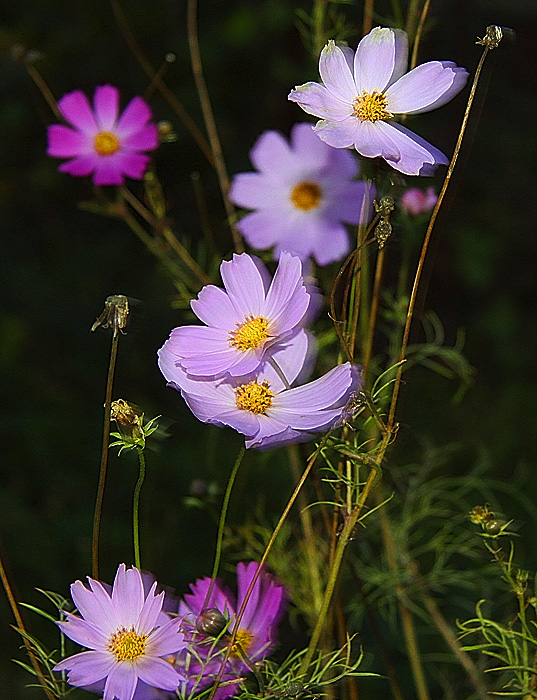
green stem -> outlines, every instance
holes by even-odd
[[[141,489],[145,478],[146,468],[145,458],[143,449],[141,446],[137,446],[137,450],[140,470],[138,479],[135,487],[133,499],[133,532],[134,554],[136,568],[141,569],[140,549],[139,528],[139,505]]]
[[[99,534],[107,468],[109,447],[110,425],[110,416],[112,397],[113,380],[116,362],[119,336],[117,329],[115,329],[113,334],[106,389],[103,435],[99,478],[94,515],[92,541],[92,575],[94,579],[99,579],[99,573],[98,558],[99,554]]]

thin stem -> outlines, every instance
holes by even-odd
[[[240,624],[258,578],[273,546],[286,520],[288,515],[298,496],[312,468],[330,436],[332,431],[328,431],[309,460],[300,479],[295,488],[274,530],[262,556],[250,585],[246,592],[245,596],[234,623],[234,629],[225,652],[217,678],[216,678],[210,694],[207,700],[213,700],[215,694],[224,673],[227,662],[232,652],[232,648],[235,643]]]
[[[413,69],[417,65],[417,60],[418,50],[422,35],[425,22],[428,12],[430,5],[431,0],[426,0],[423,7],[418,24],[414,41],[410,64],[409,69]]]
[[[364,5],[363,25],[362,32],[364,36],[370,32],[372,28],[373,24],[374,0],[365,0]]]
[[[218,572],[221,556],[225,524],[229,504],[232,490],[238,470],[245,454],[245,447],[242,447],[237,457],[230,475],[224,496],[220,516],[218,528],[214,562],[211,577],[211,582],[204,601],[203,608],[207,607],[213,590]]]
[[[57,106],[57,102],[52,92],[43,78],[37,70],[32,64],[26,64],[26,69],[29,75],[37,86],[46,102],[57,119],[63,120],[63,117]]]
[[[429,222],[419,259],[408,307],[399,360],[401,364],[404,361],[409,340],[410,330],[417,298],[418,290],[428,248],[435,223],[459,156],[464,136],[482,68],[486,57],[489,51],[489,47],[485,46],[476,70],[465,112],[452,158],[450,163],[440,192]],[[399,364],[395,381],[387,426],[390,431],[394,427],[396,406],[401,384],[403,365]]]
[[[94,579],[99,579],[99,567],[98,563],[99,553],[99,534],[107,468],[109,448],[110,424],[110,413],[111,409],[113,381],[117,356],[119,336],[118,330],[114,329],[112,341],[106,388],[103,436],[99,477],[95,507],[93,524],[92,547],[92,575]]]
[[[47,686],[47,682],[29,641],[27,637],[28,633],[19,610],[19,606],[12,590],[0,552],[0,577],[11,609],[18,629],[22,634],[24,646],[25,646],[33,668],[42,688],[50,700],[55,700],[55,697]]]
[[[318,58],[319,55],[325,43],[325,23],[327,0],[315,0],[312,12],[314,31],[315,53],[314,58]]]
[[[385,254],[385,248],[382,248],[378,253],[376,264],[374,284],[371,306],[368,332],[366,336],[367,342],[363,358],[363,375],[367,376],[368,371],[371,358],[374,338],[374,334],[377,318],[381,285],[383,273]]]
[[[213,156],[210,148],[205,138],[193,120],[186,111],[181,103],[156,72],[140,48],[133,34],[130,30],[124,16],[120,6],[118,0],[112,0],[112,6],[116,20],[125,40],[141,67],[148,76],[152,83],[159,91],[164,98],[180,118],[191,135],[210,164],[214,166]]]
[[[145,458],[143,449],[141,446],[137,446],[137,450],[140,470],[138,479],[135,487],[133,499],[133,536],[134,550],[135,566],[139,569],[141,569],[140,549],[139,526],[139,505],[141,489],[145,478],[146,468]]]
[[[201,105],[213,158],[214,164],[219,182],[221,193],[233,240],[235,252],[241,253],[245,250],[242,239],[234,223],[235,210],[228,197],[230,184],[219,138],[209,95],[204,77],[198,39],[197,16],[197,0],[188,0],[187,20],[188,28],[188,36],[191,58],[192,68]]]

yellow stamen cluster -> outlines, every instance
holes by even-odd
[[[266,380],[259,384],[256,381],[238,386],[235,390],[236,398],[236,407],[242,410],[247,410],[255,414],[265,414],[267,410],[271,407],[274,394],[269,388],[270,384]]]
[[[231,648],[231,656],[240,657],[246,656],[248,652],[249,647],[254,636],[247,630],[238,630],[237,635],[236,633],[235,641]]]
[[[312,209],[318,206],[322,197],[322,192],[320,187],[314,182],[302,182],[295,186],[292,191],[290,197],[291,202],[296,208],[307,211]]]
[[[94,143],[95,150],[101,155],[110,155],[116,152],[120,146],[119,141],[115,134],[108,132],[99,132],[95,138]]]
[[[121,627],[110,636],[107,646],[108,651],[114,654],[117,661],[133,661],[144,653],[146,643],[148,636],[147,634],[139,635],[135,632],[134,627],[129,630],[123,627]]]
[[[269,337],[268,330],[268,320],[261,316],[255,318],[251,315],[247,316],[245,322],[241,324],[237,324],[237,328],[233,331],[229,331],[229,345],[243,352],[252,349],[254,349]]]
[[[355,98],[353,102],[354,106],[353,114],[361,120],[373,122],[380,120],[387,120],[392,119],[394,115],[387,110],[387,99],[384,94],[373,91],[373,93],[368,93],[364,91],[361,95]]]

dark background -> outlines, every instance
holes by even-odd
[[[111,335],[104,331],[88,332],[109,294],[121,293],[143,301],[145,315],[120,342],[115,394],[141,406],[148,418],[163,414],[171,436],[148,454],[148,474],[142,502],[142,553],[145,566],[181,592],[192,579],[210,572],[216,530],[209,511],[186,507],[184,500],[193,479],[204,479],[222,490],[242,440],[235,433],[201,426],[164,382],[156,364],[156,351],[185,314],[173,308],[175,290],[165,272],[123,224],[80,210],[77,202],[91,198],[91,182],[57,173],[58,161],[46,157],[46,126],[55,120],[23,67],[10,59],[10,48],[17,43],[44,54],[36,65],[57,97],[79,87],[92,95],[95,85],[110,83],[119,87],[125,100],[146,89],[146,78],[123,40],[108,1],[27,0],[0,6],[0,278],[3,288],[0,316],[1,426],[3,431],[0,488],[1,547],[20,598],[40,606],[42,601],[34,586],[67,594],[69,582],[89,574],[91,526],[100,452],[102,409]],[[529,499],[535,500],[536,320],[536,83],[535,37],[537,12],[533,1],[463,0],[432,4],[432,21],[419,60],[447,59],[474,70],[482,50],[473,43],[489,23],[515,28],[516,42],[505,41],[490,59],[494,66],[478,126],[464,169],[457,173],[457,197],[443,225],[426,305],[438,312],[451,344],[459,327],[466,329],[465,353],[476,370],[474,383],[459,405],[451,402],[455,386],[426,370],[414,369],[402,407],[404,424],[438,443],[459,442],[466,456],[453,467],[462,474],[483,451],[489,460],[491,477],[507,483],[519,478]],[[206,0],[199,10],[200,41],[207,81],[230,173],[249,169],[248,152],[258,135],[267,128],[288,129],[305,115],[285,98],[290,88],[318,76],[315,62],[306,52],[296,28],[296,7],[310,10],[310,3],[282,0]],[[214,174],[170,107],[156,93],[151,102],[155,117],[172,121],[178,140],[159,149],[154,157],[178,235],[200,239],[201,224],[190,175],[199,172],[215,234],[224,256],[231,248]],[[125,1],[126,19],[155,68],[169,50],[178,56],[165,79],[201,127],[202,121],[189,63],[184,0]],[[110,581],[120,560],[130,562],[130,508],[138,466],[131,454],[119,459],[111,454],[103,524],[102,573]],[[271,509],[279,513],[291,490],[291,481],[277,453],[269,453],[256,462],[248,455],[232,503],[230,519],[237,522],[270,482]],[[23,657],[6,602],[0,597],[2,656],[0,683],[5,700],[38,697],[40,691],[23,688],[29,678],[7,659]],[[447,153],[451,153],[465,104],[463,96],[440,111],[414,120],[415,129]],[[523,515],[521,529],[529,569],[535,569],[535,523]],[[348,40],[354,49],[361,33],[361,3],[340,7],[357,30]],[[380,8],[376,24],[391,23],[389,4]],[[57,643],[49,628],[42,629],[51,646]]]

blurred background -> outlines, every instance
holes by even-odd
[[[59,161],[46,157],[46,126],[56,120],[22,64],[10,58],[14,44],[42,55],[35,64],[56,97],[78,88],[92,95],[96,84],[118,85],[125,101],[147,89],[147,78],[124,40],[110,3],[105,0],[27,0],[0,6],[0,279],[3,287],[0,320],[1,421],[0,546],[19,598],[35,605],[44,604],[35,587],[67,593],[69,583],[90,573],[91,530],[101,444],[104,395],[111,333],[89,330],[110,294],[123,294],[142,301],[144,312],[120,343],[114,394],[141,407],[147,418],[162,414],[169,436],[148,453],[148,473],[142,496],[142,553],[145,567],[182,593],[193,579],[210,573],[216,529],[214,515],[242,439],[237,434],[199,424],[176,393],[167,387],[156,365],[156,352],[173,328],[189,318],[176,305],[176,292],[166,272],[122,223],[80,209],[79,202],[93,198],[90,178],[73,178],[57,172]],[[461,447],[451,468],[462,475],[480,460],[486,463],[507,518],[517,516],[526,568],[536,569],[535,520],[501,486],[517,484],[530,503],[537,499],[535,454],[537,305],[536,163],[536,55],[537,10],[533,0],[456,0],[432,5],[427,34],[422,43],[419,60],[450,59],[473,73],[482,51],[474,43],[490,23],[514,28],[516,40],[505,40],[490,59],[479,94],[482,110],[475,134],[470,135],[455,183],[456,197],[439,228],[439,246],[424,308],[435,310],[444,326],[447,344],[454,344],[459,328],[466,332],[465,354],[475,371],[472,385],[459,403],[455,403],[456,384],[423,368],[413,369],[400,407],[402,460],[415,449],[414,431],[432,444],[458,443]],[[262,130],[288,128],[306,116],[286,98],[291,87],[318,78],[316,61],[304,46],[296,10],[311,12],[311,3],[300,0],[205,0],[199,7],[200,44],[206,78],[230,174],[251,169],[247,153]],[[169,119],[178,139],[155,152],[156,170],[164,187],[175,232],[196,251],[202,236],[202,218],[193,187],[193,172],[203,193],[208,218],[222,257],[232,249],[215,175],[179,119],[157,92],[150,98],[155,120]],[[203,123],[189,61],[185,0],[124,1],[125,20],[155,69],[169,51],[176,55],[165,80],[203,131]],[[119,561],[131,562],[130,505],[138,468],[134,455],[110,456],[102,529],[102,576],[111,581]],[[268,498],[271,513],[280,513],[294,483],[280,453],[246,458],[231,505],[230,522],[240,523],[245,508]],[[6,700],[39,697],[41,691],[24,687],[31,679],[8,659],[25,659],[4,597],[0,595],[1,635],[0,687]],[[469,89],[440,111],[416,118],[411,127],[449,155],[453,150]],[[354,31],[347,39],[354,49],[361,35],[362,7],[359,1],[340,5]],[[392,4],[378,2],[375,24],[393,24]],[[48,627],[32,618],[36,630],[57,645]],[[199,493],[209,507],[197,508],[188,498]],[[432,182],[439,189],[442,174]],[[396,245],[387,254],[397,256]]]

